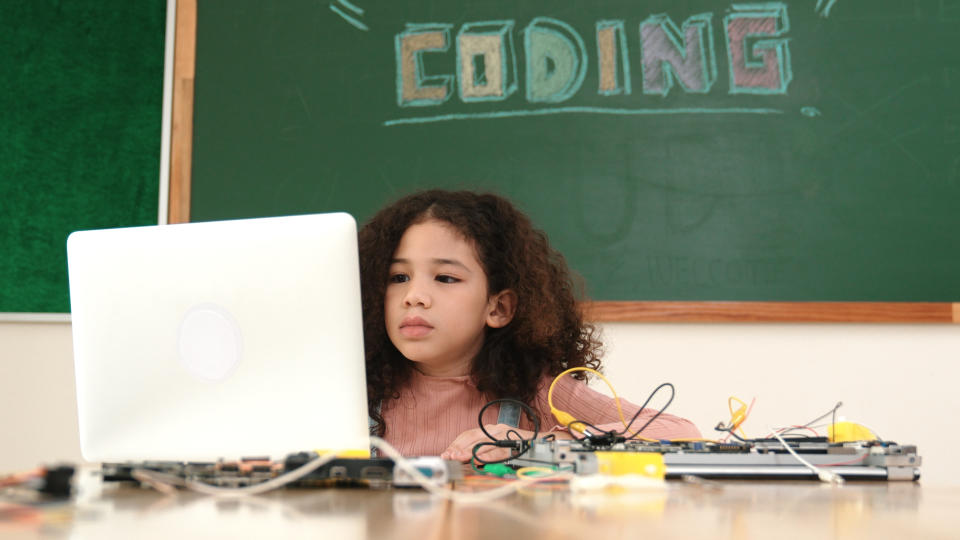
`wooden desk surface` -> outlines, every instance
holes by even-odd
[[[706,486],[682,482],[667,482],[663,487],[617,494],[578,494],[554,487],[527,489],[489,504],[475,505],[452,503],[415,489],[289,489],[243,499],[221,499],[185,492],[170,497],[145,488],[100,484],[89,470],[81,477],[81,491],[72,502],[36,508],[0,503],[0,538],[197,538],[320,538],[330,540],[375,539],[435,540],[440,539],[633,538],[960,538],[960,487],[925,487],[917,483],[849,483],[840,487],[808,482],[723,482]]]

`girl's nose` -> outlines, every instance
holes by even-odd
[[[407,307],[420,306],[425,308],[429,308],[432,302],[430,297],[423,287],[418,284],[414,281],[411,281],[404,298],[404,305]]]

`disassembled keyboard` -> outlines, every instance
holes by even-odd
[[[654,442],[626,441],[597,444],[588,440],[540,440],[531,442],[529,451],[507,463],[513,467],[534,466],[550,466],[571,471],[577,474],[597,474],[601,457],[606,453],[659,453],[663,455],[667,479],[691,475],[706,478],[775,479],[817,479],[817,474],[797,460],[779,440],[773,438],[743,442],[726,443],[710,442]],[[831,443],[824,436],[784,439],[794,451],[816,467],[829,470],[848,480],[866,480],[911,481],[919,479],[921,460],[914,445],[901,445],[888,441],[870,441]]]
[[[676,442],[616,441],[598,444],[597,441],[540,439],[532,442],[524,454],[507,462],[512,468],[547,467],[580,475],[597,474],[610,459],[618,454],[654,453],[663,455],[666,479],[677,479],[689,476],[712,479],[817,479],[817,474],[790,454],[778,439],[765,439],[731,443],[709,442]],[[921,459],[915,446],[883,441],[831,443],[824,437],[783,439],[791,449],[817,468],[830,471],[848,480],[914,481],[919,479]],[[126,463],[103,463],[101,473],[105,482],[138,482],[133,472],[141,470],[220,487],[236,488],[255,485],[300,468],[316,455],[304,452],[288,455],[282,463],[259,458],[202,463],[158,462]],[[339,486],[394,487],[415,487],[418,482],[388,458],[336,458],[288,486],[306,488]],[[437,486],[462,478],[462,465],[435,457],[422,457],[409,460],[414,467]]]

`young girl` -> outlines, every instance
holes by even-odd
[[[486,402],[498,398],[513,398],[531,406],[539,418],[541,432],[568,439],[572,435],[553,416],[547,403],[548,389],[555,376],[571,367],[600,368],[601,345],[594,327],[584,321],[576,303],[570,273],[562,256],[551,248],[544,233],[534,228],[528,218],[508,201],[496,195],[434,190],[409,195],[378,212],[359,232],[368,401],[372,430],[408,456],[433,455],[467,462],[476,443],[490,441],[478,427],[478,413]],[[588,388],[583,371],[561,378],[552,392],[555,407],[602,429],[624,431],[613,400]],[[490,435],[505,440],[510,429],[529,439],[535,425],[524,415],[510,420],[510,412],[495,406],[486,408],[482,420]],[[662,413],[639,435],[659,439],[695,438],[701,435],[690,421]],[[645,408],[631,428],[633,432],[653,417],[658,411]],[[486,446],[481,458],[503,457],[504,450]],[[624,414],[629,420],[639,408],[621,399]]]

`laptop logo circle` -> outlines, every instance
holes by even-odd
[[[197,305],[187,311],[182,320],[178,331],[178,351],[181,365],[196,377],[213,382],[224,380],[232,374],[239,362],[242,352],[241,334],[239,326],[228,311],[217,305],[208,303]]]

